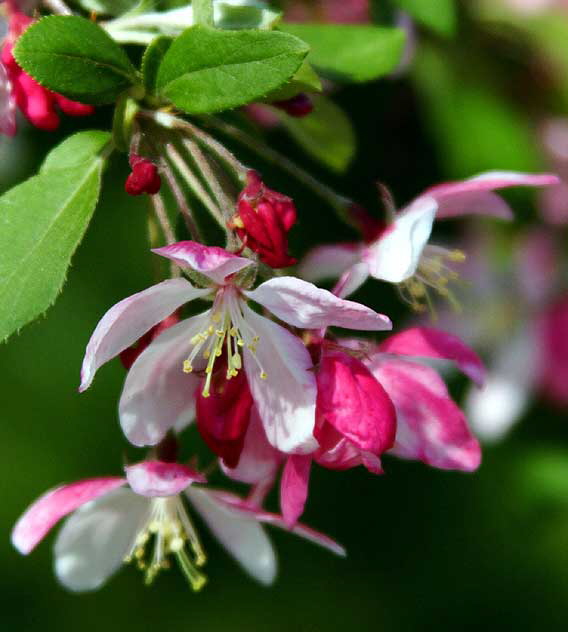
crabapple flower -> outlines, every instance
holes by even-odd
[[[68,99],[61,95],[50,91],[39,84],[18,65],[13,55],[13,49],[19,36],[35,21],[20,11],[15,2],[7,3],[9,22],[9,29],[8,34],[2,45],[0,56],[0,131],[8,135],[14,135],[16,131],[15,118],[16,105],[32,124],[42,130],[53,131],[59,126],[60,119],[57,110],[71,116],[85,116],[93,113],[95,108]]]
[[[127,178],[125,185],[125,190],[129,195],[136,196],[145,194],[155,195],[160,191],[161,185],[161,179],[156,166],[150,160],[133,153],[129,155],[129,160],[132,171]]]
[[[230,227],[236,231],[243,244],[258,254],[261,261],[274,268],[287,267],[297,262],[287,254],[288,244],[287,235],[296,221],[297,215],[295,205],[289,197],[272,190],[265,186],[259,174],[252,170],[247,173],[247,184],[239,196],[237,204],[237,211],[230,221]]]
[[[207,560],[186,508],[186,501],[203,519],[220,542],[246,572],[261,583],[271,584],[276,574],[276,558],[270,542],[261,525],[265,523],[284,528],[280,516],[251,507],[237,496],[223,492],[194,487],[192,483],[204,483],[206,479],[198,472],[182,464],[149,461],[126,467],[126,478],[112,477],[85,480],[62,486],[45,494],[32,504],[18,521],[12,533],[12,544],[23,554],[29,554],[59,520],[70,514],[58,535],[55,545],[55,572],[61,583],[72,591],[87,591],[97,589],[126,562],[134,562],[145,574],[146,583],[151,583],[160,571],[170,567],[169,558],[174,556],[194,591],[201,589],[207,580],[200,569]],[[345,555],[344,549],[328,537],[303,525],[298,525],[293,532],[340,555]],[[154,546],[152,554],[148,555],[150,544]]]
[[[511,210],[503,199],[495,194],[494,190],[514,186],[548,186],[558,183],[558,178],[550,174],[530,174],[494,171],[484,173],[464,181],[453,182],[437,185],[427,190],[406,207],[395,215],[392,221],[372,242],[356,244],[351,243],[317,247],[309,253],[300,266],[300,276],[312,281],[341,276],[335,292],[342,297],[348,296],[361,286],[369,276],[398,285],[402,296],[419,312],[432,303],[428,292],[433,289],[452,302],[453,298],[448,283],[456,278],[457,274],[452,268],[452,264],[463,262],[465,258],[464,252],[429,244],[434,220],[461,216],[469,214],[486,215],[504,219],[511,218]]]
[[[240,273],[254,263],[217,247],[207,247],[192,241],[187,241],[154,250],[160,255],[207,278],[211,287],[197,288],[184,279],[168,280],[123,300],[106,313],[97,326],[88,344],[83,364],[80,391],[89,387],[98,368],[133,343],[152,327],[182,305],[199,298],[214,299],[211,308],[170,328],[155,339],[134,363],[127,376],[119,407],[122,428],[129,440],[139,446],[157,444],[171,428],[180,429],[194,417],[194,400],[191,396],[199,385],[203,396],[210,397],[213,375],[220,357],[226,353],[226,377],[235,378],[243,368],[250,390],[270,443],[283,452],[310,452],[317,445],[313,436],[317,390],[310,355],[302,341],[287,329],[252,310],[246,303],[252,300],[292,327],[312,329],[334,326],[373,331],[389,329],[391,324],[388,318],[360,304],[342,299],[309,283],[293,277],[278,277],[265,282],[252,291],[244,288],[238,281]]]

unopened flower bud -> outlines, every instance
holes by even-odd
[[[290,116],[297,118],[301,118],[310,114],[314,108],[313,102],[308,95],[304,93],[301,93],[291,98],[284,100],[272,102],[272,105],[284,111]]]
[[[239,196],[237,206],[237,211],[231,220],[229,226],[236,231],[243,243],[259,255],[261,261],[274,268],[288,267],[297,261],[288,255],[288,243],[287,234],[295,222],[297,215],[295,206],[292,199],[265,186],[259,174],[254,171],[249,171],[247,175],[247,184]]]
[[[129,159],[132,170],[126,181],[125,186],[126,193],[135,196],[146,193],[152,195],[156,194],[160,191],[161,185],[161,178],[158,172],[157,166],[147,159],[135,154],[131,154]]]

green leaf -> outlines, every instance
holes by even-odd
[[[414,19],[440,34],[446,36],[451,36],[456,31],[456,9],[454,0],[394,0],[394,3],[401,9],[411,15]]]
[[[39,174],[5,193],[0,199],[0,342],[40,315],[54,302],[62,287],[71,258],[83,236],[98,200],[104,158],[97,153],[104,145],[102,136],[88,132],[66,141],[51,153]],[[85,160],[73,166],[72,152],[73,146]],[[58,155],[71,166],[60,168],[54,162]],[[88,147],[95,153],[87,159]]]
[[[281,24],[280,29],[296,36],[309,44],[311,49],[308,59],[318,70],[339,80],[359,82],[373,80],[392,72],[400,62],[404,50],[405,34],[401,29],[368,25],[294,24]]]
[[[215,4],[215,27],[228,30],[255,29],[269,30],[275,27],[281,19],[281,13],[270,9],[252,5],[233,5],[221,2]]]
[[[159,67],[165,55],[169,49],[173,41],[170,37],[162,36],[155,39],[147,48],[143,56],[141,69],[143,78],[144,85],[150,94],[154,94],[156,90],[156,84]]]
[[[14,53],[19,65],[40,83],[49,89],[81,102],[96,105],[113,102],[119,94],[136,81],[136,72],[125,53],[110,37],[105,31],[91,21],[75,16],[50,16],[40,20],[28,28],[18,40]]]
[[[69,137],[48,153],[40,169],[40,174],[55,169],[66,169],[78,166],[88,161],[101,154],[109,144],[111,140],[111,133],[99,130],[89,130],[79,132]]]
[[[264,98],[264,102],[270,102],[289,99],[303,92],[321,92],[322,88],[321,80],[311,65],[305,60],[290,81],[277,90],[270,93]]]
[[[186,112],[196,114],[210,113],[235,108],[259,99],[282,85],[296,73],[308,51],[307,45],[291,35],[268,31],[221,31],[199,26],[192,26],[176,39],[164,57],[158,73],[157,86],[161,95]]]
[[[278,112],[280,119],[292,136],[310,155],[335,171],[342,172],[348,167],[355,153],[356,147],[356,140],[354,131],[350,121],[344,112],[337,105],[327,98],[321,95],[315,95],[311,97],[314,103],[314,112],[302,118],[291,117],[282,112]]]

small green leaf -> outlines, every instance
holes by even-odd
[[[457,19],[456,18],[455,0],[394,0],[395,4],[419,22],[442,35],[446,36],[450,36],[455,32]]]
[[[344,112],[334,103],[329,99],[321,95],[313,95],[314,111],[310,114],[301,118],[291,117],[282,112],[279,116],[282,122],[296,141],[312,156],[335,171],[342,172],[348,167],[355,153],[356,147],[356,140],[353,128],[350,121]]]
[[[61,169],[48,169],[12,189],[0,197],[0,342],[41,314],[54,302],[62,287],[71,258],[83,236],[98,200],[104,159],[98,155],[77,166]]]
[[[307,45],[295,37],[284,33],[265,31],[222,31],[200,26],[192,26],[176,39],[164,57],[158,73],[157,86],[162,96],[184,111],[195,114],[211,113],[238,107],[259,99],[282,85],[295,74],[308,52]]]
[[[147,48],[143,56],[141,69],[145,88],[151,94],[155,94],[158,70],[163,58],[169,49],[173,41],[170,37],[162,36],[156,38]]]
[[[311,65],[305,60],[290,81],[277,90],[270,93],[263,100],[269,103],[275,101],[287,100],[303,92],[321,92],[322,88],[321,80]]]
[[[392,72],[400,62],[404,48],[405,34],[401,29],[368,25],[294,24],[281,24],[281,29],[296,36],[309,44],[311,49],[308,61],[322,72],[340,80],[359,82],[373,80]]]
[[[28,28],[18,40],[14,53],[19,65],[40,83],[49,89],[81,102],[96,105],[113,102],[118,95],[136,81],[136,72],[125,53],[110,37],[105,31],[91,21],[75,16],[50,16],[40,20]]]
[[[44,161],[40,169],[40,174],[55,169],[66,169],[78,166],[88,161],[101,154],[111,141],[111,133],[99,130],[89,130],[79,132],[69,137],[49,152]]]

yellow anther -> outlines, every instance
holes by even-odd
[[[242,367],[242,363],[241,358],[239,354],[235,353],[232,357],[232,362],[234,367],[239,371]]]
[[[465,261],[467,257],[466,256],[466,255],[463,251],[459,250],[455,249],[457,250],[450,251],[448,255],[448,259],[454,262],[458,262],[461,263]]]
[[[221,321],[222,317],[220,313],[218,312],[217,312],[212,316],[212,320],[214,323],[218,323]],[[211,328],[212,330],[212,327]]]
[[[194,370],[193,369],[191,362],[189,360],[185,360],[183,363],[183,369],[184,373],[190,373]]]
[[[234,227],[241,229],[243,229],[245,226],[240,216],[236,215],[232,218],[232,223]]]
[[[210,355],[210,351],[209,350],[205,350],[207,351],[204,351],[203,356],[204,359],[209,359]]]
[[[179,536],[172,539],[169,544],[170,551],[176,553],[180,551],[184,546],[184,540],[180,537]]]
[[[244,340],[242,338],[238,338],[237,341],[237,345],[241,347],[243,347],[245,343],[244,344]]]
[[[265,379],[267,379],[267,375],[265,371],[261,371],[260,376],[260,378],[264,380]]]

